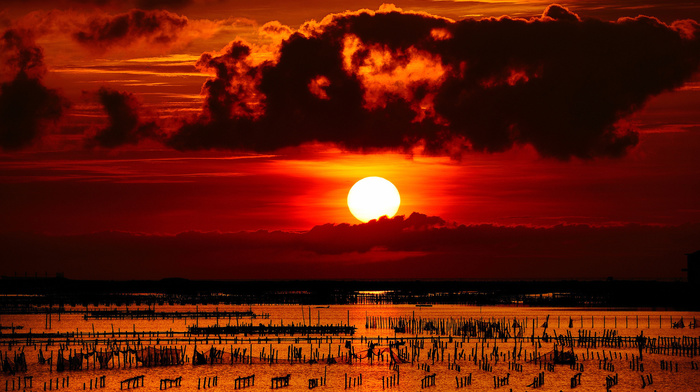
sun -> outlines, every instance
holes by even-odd
[[[396,187],[389,181],[381,177],[372,176],[361,179],[353,185],[348,194],[347,203],[351,213],[360,221],[365,222],[384,216],[391,218],[397,213],[400,205],[400,195]]]

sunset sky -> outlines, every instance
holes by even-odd
[[[62,273],[74,279],[158,279],[173,276],[200,279],[684,279],[685,254],[700,250],[700,29],[700,5],[693,1],[583,0],[577,2],[414,0],[385,4],[367,1],[195,0],[30,0],[0,4],[0,79],[0,275]],[[395,184],[402,196],[397,217],[361,224],[349,211],[345,200],[351,185],[365,176],[382,176]]]

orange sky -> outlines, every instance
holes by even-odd
[[[519,226],[543,231],[570,225],[600,228],[641,226],[690,229],[658,246],[678,264],[700,244],[689,239],[700,221],[700,123],[699,32],[700,6],[685,2],[581,1],[548,8],[549,1],[479,2],[413,0],[390,5],[361,1],[308,1],[301,5],[275,0],[253,2],[192,0],[70,1],[49,2],[30,0],[2,8],[3,39],[0,73],[0,116],[6,125],[0,128],[0,241],[23,232],[43,236],[81,236],[110,231],[170,236],[185,232],[228,233],[259,230],[304,233],[318,225],[357,223],[344,201],[351,184],[365,176],[382,176],[393,182],[402,194],[401,216],[416,212],[445,220],[434,228]],[[449,254],[448,260],[459,259],[462,250],[399,247],[386,242],[361,250],[303,253],[285,252],[288,263],[359,260],[390,263]],[[58,264],[50,268],[37,255],[28,270],[76,268]],[[474,245],[469,257],[499,252]],[[591,276],[563,269],[556,277]],[[652,269],[629,276],[652,277],[660,272]],[[673,279],[682,276],[679,268],[662,276]],[[522,256],[537,259],[536,252],[524,249]],[[623,258],[629,263],[638,256],[629,251]],[[498,278],[495,269],[478,277]],[[4,265],[0,273],[12,273],[14,266]],[[613,251],[597,243],[608,258]],[[330,271],[313,277],[334,277]],[[629,239],[625,230],[614,234]]]

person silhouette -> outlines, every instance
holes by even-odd
[[[636,337],[636,341],[639,351],[639,359],[642,360],[643,358],[643,351],[645,347],[646,343],[646,339],[643,335],[643,331],[642,330],[641,334]]]

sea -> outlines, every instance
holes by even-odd
[[[558,308],[509,306],[434,305],[179,305],[67,306],[60,312],[38,312],[31,314],[0,314],[0,354],[3,360],[0,390],[53,390],[221,390],[356,391],[700,391],[700,328],[695,328],[700,313],[647,309]],[[137,356],[159,351],[159,359],[137,361]],[[26,367],[18,366],[16,359],[23,356]],[[72,369],[67,363],[69,357],[77,358]]]

